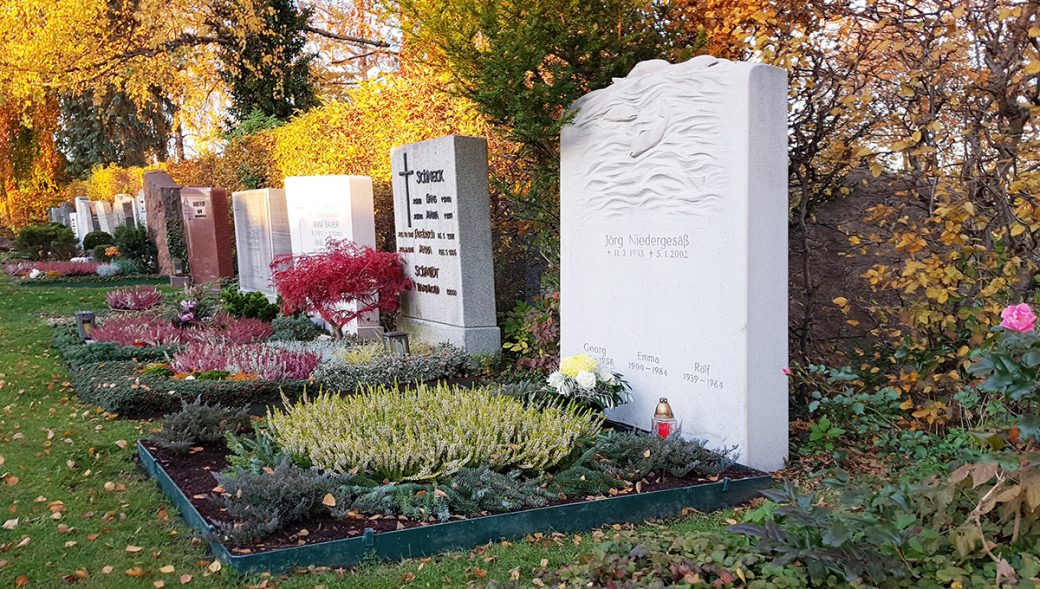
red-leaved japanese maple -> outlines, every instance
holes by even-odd
[[[336,337],[342,337],[344,327],[353,320],[373,311],[395,313],[399,308],[399,296],[412,287],[412,281],[405,276],[403,258],[397,253],[378,251],[365,246],[360,246],[349,240],[329,239],[325,251],[293,257],[281,257],[272,263],[273,281],[282,299],[283,312],[288,315],[300,311],[316,313],[332,327]]]

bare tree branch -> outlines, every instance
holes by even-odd
[[[392,47],[389,43],[384,41],[367,39],[360,37],[339,34],[316,27],[312,26],[306,26],[305,31],[328,38],[347,42],[376,47],[385,48]]]

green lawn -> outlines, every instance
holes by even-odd
[[[21,287],[6,278],[0,279],[0,505],[4,510],[0,532],[0,587],[61,587],[67,584],[99,588],[179,586],[190,575],[186,587],[252,587],[267,582],[267,587],[296,588],[332,587],[395,588],[404,585],[423,587],[483,586],[490,580],[530,579],[532,569],[564,563],[591,547],[602,532],[518,540],[433,558],[392,564],[373,563],[352,571],[310,571],[286,578],[240,577],[225,569],[213,573],[209,568],[213,560],[204,544],[197,540],[150,480],[145,478],[135,459],[134,441],[155,427],[155,422],[121,420],[79,402],[68,384],[68,372],[50,345],[51,329],[44,323],[44,315],[70,315],[80,309],[103,309],[105,292],[112,285]],[[720,527],[731,511],[705,516],[690,516],[663,524],[672,531],[701,530]]]

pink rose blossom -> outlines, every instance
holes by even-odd
[[[1000,324],[1003,328],[1022,333],[1033,332],[1037,318],[1028,304],[1022,303],[1017,305],[1010,305],[1001,312],[1001,316],[1003,320]]]
[[[782,370],[784,374],[790,376],[794,374],[790,368],[783,368]]]

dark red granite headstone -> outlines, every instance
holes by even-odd
[[[169,236],[173,236],[175,242],[179,242],[183,233],[183,226],[181,212],[180,188],[164,171],[150,171],[143,176],[144,188],[147,231],[157,248],[157,257],[160,274],[173,276],[173,266],[172,259],[176,255],[171,253]]]
[[[183,187],[180,192],[186,241],[189,255],[189,266],[193,282],[202,284],[218,281],[221,277],[234,277],[232,238],[229,217],[229,207],[225,190],[221,188],[203,187]]]

